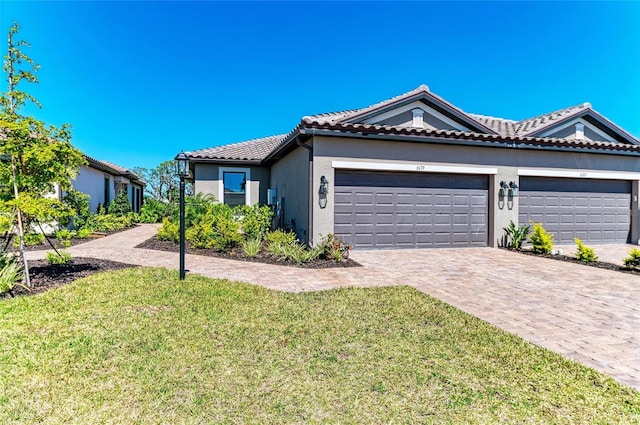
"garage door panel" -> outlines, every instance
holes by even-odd
[[[388,173],[355,171],[336,171],[335,234],[360,248],[389,248],[449,246],[486,246],[488,235],[487,204],[488,177],[482,176],[435,174]]]
[[[520,223],[541,222],[549,232],[554,234],[556,243],[573,243],[573,239],[577,237],[588,243],[624,243],[628,240],[630,228],[630,204],[631,183],[627,181],[578,179],[529,177],[520,177],[519,219]]]

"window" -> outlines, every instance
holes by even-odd
[[[219,170],[219,177],[221,182],[219,194],[220,201],[230,206],[245,205],[250,205],[250,169],[242,168],[221,167]]]
[[[105,209],[109,206],[110,200],[110,178],[108,177],[104,177],[104,203]]]

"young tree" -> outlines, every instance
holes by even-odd
[[[0,177],[5,190],[0,191],[0,213],[14,217],[17,226],[27,283],[29,286],[24,237],[24,231],[33,221],[48,222],[64,219],[73,213],[69,207],[51,194],[55,192],[56,185],[63,191],[71,188],[71,180],[85,160],[81,152],[70,144],[70,125],[63,125],[59,128],[47,125],[33,117],[21,114],[21,108],[29,101],[40,107],[39,102],[31,95],[21,89],[21,83],[39,83],[35,73],[40,67],[20,49],[30,46],[23,40],[15,41],[13,37],[19,33],[19,25],[15,22],[8,30],[8,48],[4,60],[3,70],[6,75],[8,85],[7,90],[0,95],[0,171]]]
[[[172,202],[178,199],[179,193],[179,177],[176,175],[175,162],[171,160],[169,161],[164,161],[154,168],[150,169],[139,167],[133,169],[134,172],[145,180],[147,184],[145,188],[147,195],[157,201],[166,202]],[[186,191],[188,194],[192,192],[191,184],[187,184]]]

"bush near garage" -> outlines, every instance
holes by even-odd
[[[242,256],[247,259],[259,256],[268,256],[276,260],[300,265],[318,259],[340,262],[349,255],[344,252],[352,249],[334,235],[329,235],[314,247],[308,247],[301,243],[294,232],[279,229],[270,231],[273,213],[269,206],[241,206],[231,207],[225,204],[217,203],[210,197],[197,196],[187,198],[185,216],[185,239],[193,249],[213,249],[222,253],[229,253],[235,250]],[[157,235],[157,239],[179,243],[179,217],[165,217]]]

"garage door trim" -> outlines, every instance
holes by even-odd
[[[372,162],[338,161],[332,161],[332,168],[337,169],[368,170],[373,171],[399,171],[414,172],[437,173],[471,174],[490,175],[494,175],[498,172],[497,168],[487,167],[474,167],[447,165],[417,164],[386,163]]]
[[[593,179],[606,180],[604,179],[617,180],[640,180],[640,173],[626,172],[608,172],[588,170],[579,170],[557,169],[553,170],[543,169],[518,169],[517,174],[520,176],[543,177],[576,178]]]

